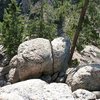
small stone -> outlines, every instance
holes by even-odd
[[[59,73],[58,72],[54,74],[53,73],[52,80],[53,81],[55,81],[56,80]]]
[[[43,75],[41,78],[42,80],[48,83],[52,82],[51,81],[51,76],[49,75]]]
[[[9,63],[9,62],[8,58],[5,58],[2,62],[2,64],[4,67],[8,65]]]
[[[64,83],[66,79],[65,77],[58,77],[56,80],[56,82],[60,83],[58,82],[63,83]]]
[[[6,85],[6,81],[4,80],[0,80],[0,85],[1,87],[5,85]]]
[[[7,82],[6,85],[11,85],[11,83],[9,82]]]

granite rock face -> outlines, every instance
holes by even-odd
[[[67,87],[69,86],[63,83],[54,83],[48,84],[45,82],[41,80],[37,79],[33,79],[31,80],[24,81],[22,82],[16,83],[12,85],[5,86],[0,89],[0,99],[3,100],[74,100],[73,95],[72,97],[72,93],[69,87]]]
[[[67,66],[68,58],[69,58],[70,46],[70,42],[68,38],[67,38],[60,37],[55,39],[51,42],[53,50],[54,64],[54,71],[55,73],[58,69],[59,72],[59,67],[61,69],[62,67],[65,72],[66,68],[65,66]],[[64,69],[64,67],[65,67],[65,68]]]
[[[95,94],[97,99],[100,99],[100,91],[92,91],[94,92],[91,92]]]
[[[86,45],[84,49],[79,53],[78,51],[75,51],[73,56],[73,60],[76,59],[78,60],[80,67],[81,65],[94,64],[100,64],[100,49],[95,46],[91,45]]]

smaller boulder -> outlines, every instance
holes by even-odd
[[[40,80],[41,79],[46,82],[49,83],[51,82],[51,76],[49,75],[45,75],[41,76]]]
[[[75,100],[96,100],[96,95],[93,93],[83,89],[79,89],[73,92],[73,97],[74,95]]]
[[[72,69],[68,75],[66,81],[66,82],[70,87],[71,85],[72,90],[74,91],[80,88],[92,91],[100,91],[100,64],[90,64],[92,65],[82,66],[78,68]]]
[[[73,60],[76,59],[78,60],[80,66],[83,65],[92,64],[96,64],[96,63],[100,64],[100,49],[95,46],[91,45],[86,45],[84,49],[79,53],[78,51],[75,51],[73,56]]]

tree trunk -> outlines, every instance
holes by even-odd
[[[83,8],[82,8],[79,20],[77,28],[73,38],[71,50],[70,54],[69,63],[70,65],[71,63],[71,62],[73,55],[76,45],[80,31],[82,30],[82,25],[84,21],[85,14],[89,3],[89,0],[85,0],[85,2]]]
[[[60,16],[59,20],[57,22],[57,36],[63,36],[64,35],[63,26],[64,19],[63,16]]]

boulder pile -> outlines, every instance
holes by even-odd
[[[79,65],[78,66],[74,65],[74,67],[69,68],[68,65],[68,61],[70,54],[70,42],[68,38],[60,37],[56,38],[52,41],[47,40],[49,39],[38,38],[26,41],[19,45],[18,49],[18,53],[12,58],[9,64],[9,66],[6,62],[5,57],[2,52],[2,46],[0,46],[0,75],[0,87],[1,85],[0,92],[0,100],[100,100],[100,49],[96,47],[91,45],[86,46],[80,53],[76,51],[74,53],[73,59],[77,59],[79,63]]]

